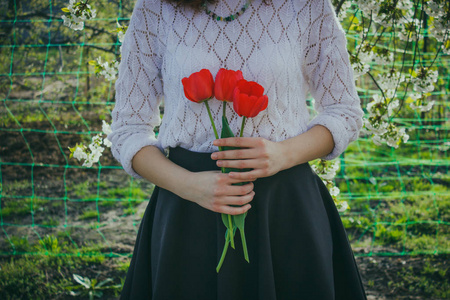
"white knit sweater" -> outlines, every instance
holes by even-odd
[[[359,99],[354,85],[353,73],[348,58],[345,35],[336,18],[329,0],[275,0],[271,1],[253,0],[247,10],[233,22],[214,21],[204,12],[197,12],[158,0],[138,0],[135,7],[124,41],[118,79],[116,83],[116,105],[112,114],[112,132],[108,137],[112,143],[112,152],[129,174],[139,177],[132,168],[131,159],[143,146],[154,145],[161,149],[179,146],[197,152],[211,152],[217,150],[211,143],[215,139],[205,105],[191,102],[185,98],[181,79],[204,68],[209,69],[214,76],[220,68],[241,70],[245,79],[257,82],[263,86],[269,99],[268,108],[256,117],[247,120],[243,136],[261,137],[274,141],[281,141],[298,135],[319,124],[328,128],[333,135],[335,148],[325,159],[332,159],[342,153],[351,141],[356,139],[362,124],[362,112]],[[217,4],[207,6],[216,14],[224,17],[239,11],[245,0],[218,0]],[[238,134],[242,119],[232,111],[232,105],[228,105],[227,114],[231,129]],[[220,132],[222,102],[213,99],[209,102],[216,124]],[[308,92],[313,96],[318,114],[311,121],[306,102]],[[158,137],[154,133],[154,127],[161,123],[159,105],[164,98],[164,114]]]

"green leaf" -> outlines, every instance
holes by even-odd
[[[221,215],[223,224],[224,224],[227,229],[229,229],[228,222],[228,215],[223,213]]]
[[[227,117],[222,116],[222,123],[221,138],[224,138],[235,137],[232,131],[226,118]],[[226,168],[225,168],[223,168],[223,173],[248,171],[247,170],[247,169]],[[240,149],[236,147],[222,147],[222,151],[238,149]],[[243,185],[246,183],[238,183],[234,185]]]
[[[245,228],[245,220],[247,213],[243,213],[245,214],[235,215],[233,216],[233,220],[239,230],[241,236],[241,240],[244,254],[244,257],[247,262],[249,262],[249,259],[247,247],[245,233],[244,226]]]
[[[218,264],[216,268],[216,272],[219,273],[220,270],[225,258],[230,242],[229,238],[228,229],[227,229],[225,233],[225,242],[221,257]]]
[[[227,117],[222,116],[222,125],[221,138],[225,138],[234,137],[234,135],[232,131],[226,118]],[[225,148],[229,148],[233,149],[235,148],[229,147],[223,147]]]
[[[79,283],[79,284],[84,286],[85,288],[89,289],[90,287],[91,282],[89,278],[80,276],[81,275],[73,274],[73,277],[75,281]]]
[[[244,214],[236,215],[233,216],[233,222],[236,226],[238,228],[243,230],[245,222],[246,214],[245,212]]]
[[[110,278],[108,278],[98,284],[96,287],[98,288],[101,287],[107,283],[114,281]]]

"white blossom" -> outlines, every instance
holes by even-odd
[[[339,212],[343,212],[347,210],[349,207],[348,203],[346,202],[348,201],[341,201],[336,204],[337,209]]]
[[[409,104],[412,109],[414,109],[424,112],[431,110],[435,103],[435,101],[434,100],[427,103],[425,102],[426,96],[423,94],[417,93],[413,93],[409,95],[409,98],[411,98],[412,102],[410,103]]]
[[[434,71],[430,70],[427,68],[420,68],[414,71],[416,72],[415,76],[411,79],[411,83],[414,83],[414,88],[413,86],[414,91],[421,93],[428,93],[433,91],[434,89],[434,84],[437,80],[438,76],[438,71]]]
[[[73,157],[78,160],[83,160],[87,159],[87,153],[86,155],[84,147],[80,146],[76,146],[75,149],[75,151],[73,153]]]
[[[80,1],[76,2],[76,0],[70,0],[69,4],[66,9],[66,14],[60,17],[64,20],[64,25],[74,30],[80,30],[84,29],[84,21],[92,19],[96,17],[96,10],[89,5],[84,2]]]
[[[331,196],[337,196],[340,192],[339,188],[335,186],[333,186],[329,191]]]
[[[340,10],[338,16],[339,21],[341,22],[345,19],[347,15],[347,11],[351,6],[352,2],[350,1],[345,1],[342,5]]]
[[[372,14],[378,14],[379,6],[379,1],[369,0],[357,0],[356,2],[358,6],[365,14],[369,16]]]
[[[102,120],[102,132],[107,135],[110,135],[108,134],[112,133],[112,132],[110,124],[106,123],[106,121],[104,120]]]
[[[120,25],[120,24],[117,20],[116,25],[118,30],[117,34],[118,32],[118,38],[120,43],[123,43],[125,35],[125,32],[127,28],[128,27],[124,25]]]
[[[390,72],[382,74],[379,75],[377,81],[380,87],[383,91],[386,97],[389,98],[393,98],[396,96],[395,93],[396,89],[399,87],[400,83],[404,82],[405,80],[405,76],[399,72],[394,72],[396,71],[392,70]]]
[[[103,152],[105,148],[100,146],[101,145],[103,141],[102,137],[99,135],[97,135],[92,138],[92,142],[90,143],[88,147],[91,152],[87,154],[87,158],[83,164],[83,166],[90,167],[92,167],[93,163],[97,163],[102,155]]]
[[[401,29],[398,33],[398,38],[404,41],[410,40],[408,41],[415,40],[422,40],[424,36],[422,32],[420,31],[421,27],[421,21],[417,19],[413,19],[411,22],[405,23],[401,27]]]
[[[450,142],[447,142],[443,143],[443,144],[439,146],[439,150],[444,152],[449,150],[450,148]]]
[[[410,107],[413,109],[416,109],[422,112],[426,112],[431,110],[435,103],[435,101],[431,101],[424,105],[415,105],[414,103],[410,103]]]
[[[105,78],[109,81],[111,81],[115,79],[118,72],[119,62],[114,60],[111,64],[110,66],[108,62],[102,62],[102,61],[101,57],[98,57],[97,60],[98,66],[99,66],[101,70],[100,70],[99,74],[105,76]]]
[[[352,64],[354,78],[355,80],[359,77],[367,73],[370,69],[370,65],[365,63],[359,62],[357,62]]]
[[[394,61],[394,54],[393,52],[389,52],[389,53],[380,54],[378,53],[374,53],[372,60],[375,64],[382,65],[388,65]]]
[[[444,3],[442,2],[441,4],[437,3],[432,0],[429,0],[426,4],[424,8],[425,12],[430,16],[434,18],[440,18],[445,15],[444,7]]]
[[[110,148],[112,145],[112,143],[109,139],[105,138],[104,137],[103,143],[106,147]]]
[[[399,106],[399,101],[396,99],[385,99],[379,95],[373,95],[373,101],[367,105],[367,110],[369,113],[369,118],[363,118],[364,128],[363,132],[372,135],[372,141],[377,145],[381,145],[385,143],[392,147],[397,148],[401,140],[402,140],[406,143],[409,138],[404,128],[399,128],[389,121],[394,109]]]

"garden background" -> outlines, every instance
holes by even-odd
[[[69,149],[81,144],[88,145],[96,134],[102,135],[102,119],[110,124],[114,98],[115,60],[120,61],[120,37],[123,26],[128,24],[135,1],[93,0],[88,3],[97,10],[96,17],[84,21],[84,30],[74,30],[63,24],[61,9],[69,6],[69,1],[51,0],[1,0],[0,8],[0,299],[68,299],[92,297],[113,299],[119,294],[129,263],[139,223],[153,188],[152,184],[132,178],[125,173],[106,147],[98,163],[87,166],[72,157]],[[372,139],[378,135],[368,123],[359,140],[351,144],[347,151],[339,157],[340,167],[333,181],[340,190],[337,201],[347,203],[350,208],[342,212],[342,218],[361,270],[364,283],[371,299],[450,299],[450,277],[448,269],[448,255],[450,251],[449,130],[450,65],[448,31],[441,42],[429,34],[436,18],[421,9],[432,2],[442,5],[444,14],[441,18],[450,18],[449,4],[444,1],[418,1],[372,0],[387,11],[395,11],[402,4],[410,2],[420,24],[406,41],[399,38],[401,21],[394,26],[373,21],[360,6],[371,1],[333,1],[346,32],[352,63],[370,67],[357,80],[358,91],[367,118],[376,116],[372,108],[379,104],[385,115],[378,118],[398,129],[391,146],[386,145],[387,138],[377,146]],[[419,78],[420,66],[439,72],[432,88],[421,92],[422,98],[418,100],[413,95],[414,78]],[[394,97],[383,84],[383,77],[396,80]],[[375,52],[374,57],[364,60],[361,53]],[[405,144],[401,129],[405,128],[409,139]],[[402,81],[396,71],[404,73],[407,78]],[[367,51],[362,48],[368,40],[371,47]],[[376,95],[382,95],[381,100],[373,105]],[[416,110],[411,103],[423,106]],[[432,100],[434,105],[426,108]]]

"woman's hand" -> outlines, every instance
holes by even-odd
[[[252,182],[239,186],[232,184],[244,182],[241,180],[232,178],[226,174],[222,173],[219,171],[206,171],[194,173],[187,179],[187,187],[179,194],[184,199],[192,201],[205,208],[215,212],[233,215],[242,214],[249,210],[251,207],[249,203],[253,198],[255,194],[253,190],[253,184]]]
[[[234,138],[227,138],[215,140],[213,143],[215,146],[238,147],[243,149],[221,151],[212,153],[211,158],[217,161],[217,165],[221,167],[243,169],[254,169],[247,172],[230,172],[228,177],[245,181],[251,181],[256,179],[273,175],[286,168],[287,161],[283,151],[284,149],[281,143],[274,142],[258,137],[236,137]]]

